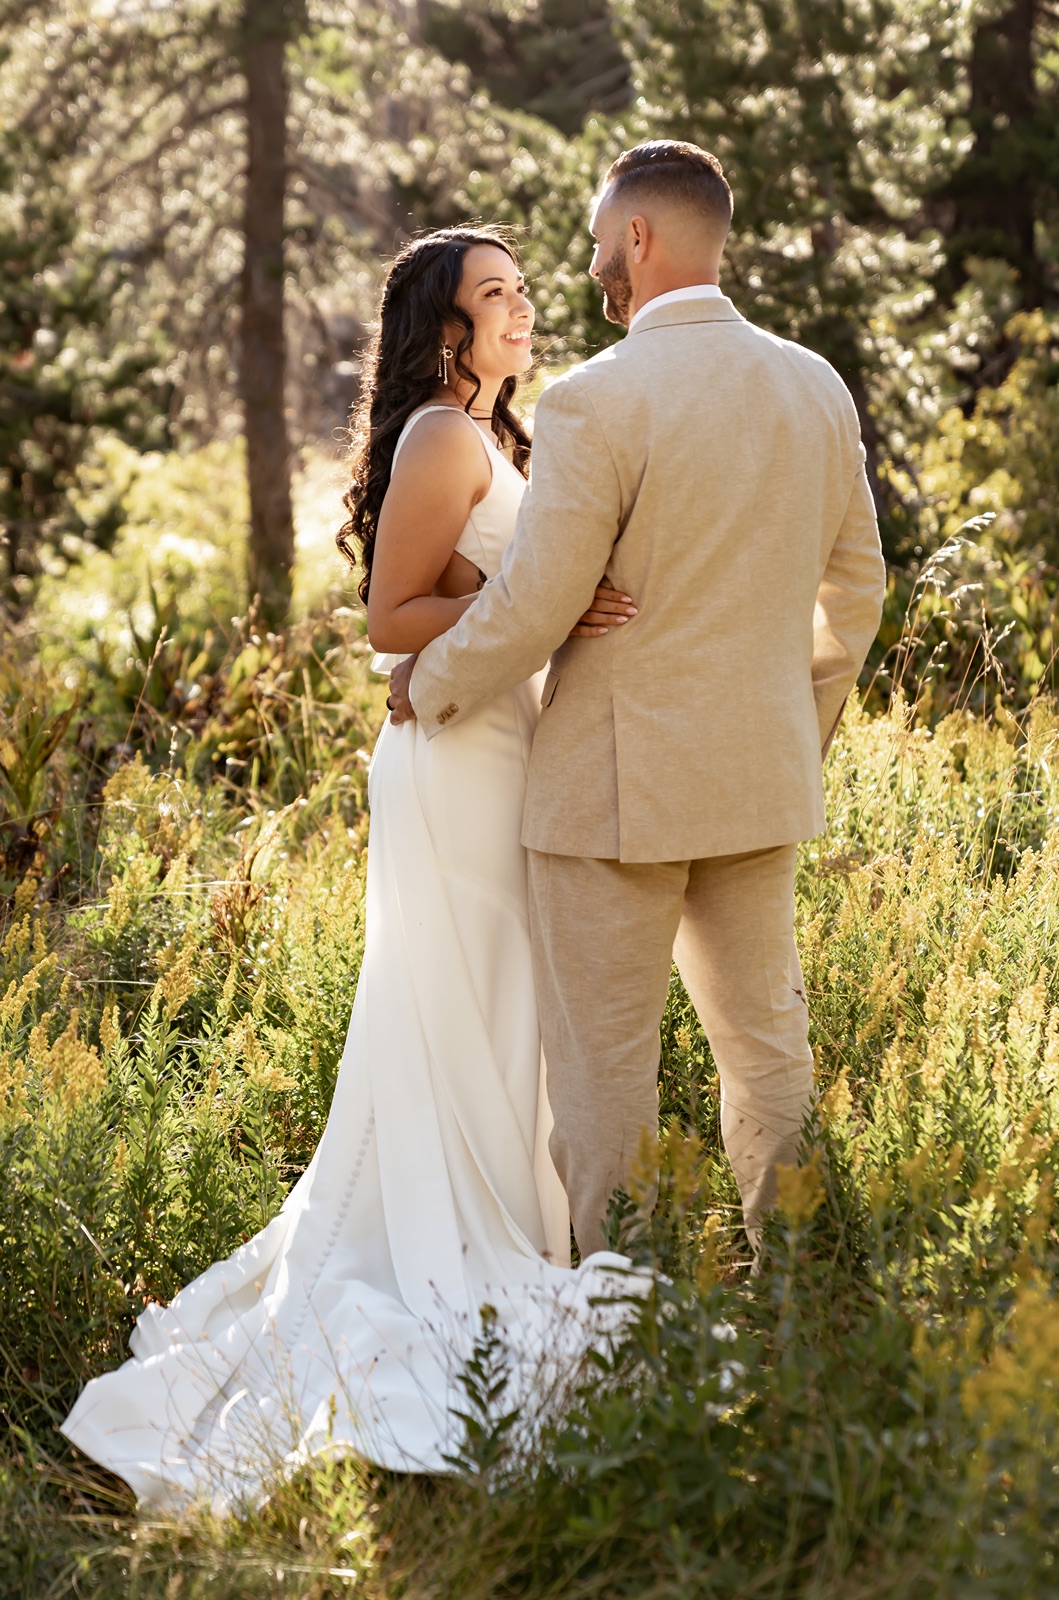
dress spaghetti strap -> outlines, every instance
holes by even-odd
[[[484,435],[475,422],[461,408],[444,404],[430,404],[412,413],[406,421],[396,444],[391,465],[391,472],[406,438],[417,421],[428,413],[441,411],[456,412],[466,418],[480,440],[489,460],[491,476],[493,469],[492,456],[489,445]]]

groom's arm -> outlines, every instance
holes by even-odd
[[[858,462],[845,513],[818,590],[815,613],[812,676],[819,726],[822,752],[825,756],[835,735],[848,694],[855,684],[879,625],[885,591],[885,571],[874,504],[865,472],[863,446],[858,443]]]
[[[412,706],[428,737],[463,718],[482,701],[518,683],[539,670],[585,612],[604,573],[623,522],[618,474],[584,384],[575,373],[556,381],[542,395],[536,409],[531,480],[500,574],[488,583],[458,624],[429,644],[417,658],[409,689]]]

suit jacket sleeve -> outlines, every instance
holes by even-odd
[[[879,626],[885,589],[885,565],[882,555],[875,510],[865,471],[863,445],[859,445],[859,460],[846,510],[819,587],[814,618],[813,685],[818,717],[822,752],[825,756],[835,735],[847,696],[854,685]]]
[[[415,712],[428,737],[461,720],[482,701],[522,681],[540,669],[587,608],[604,573],[622,526],[621,494],[617,471],[584,383],[576,372],[556,381],[542,395],[536,410],[531,479],[500,573],[485,585],[475,602],[453,628],[430,643],[417,658],[409,693]]]

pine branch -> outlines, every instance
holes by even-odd
[[[109,52],[99,46],[98,40],[87,37],[81,41],[83,56],[76,53],[60,65],[59,71],[46,77],[44,86],[35,100],[18,117],[15,126],[21,132],[40,133],[55,112],[61,110],[68,130],[72,106],[78,98],[71,80],[77,68],[98,64],[105,70],[95,70],[88,76],[95,92],[88,105],[81,109],[81,125],[85,123],[97,112],[107,85],[110,68],[128,57],[130,40],[120,36]]]
[[[156,165],[164,152],[179,145],[192,129],[211,123],[221,116],[234,111],[245,112],[245,96],[240,95],[203,106],[199,111],[190,113],[187,107],[180,111],[164,132],[155,137],[150,149],[141,156],[131,161],[121,159],[116,146],[112,146],[99,160],[87,183],[92,193],[99,195],[109,192],[117,183],[123,182]],[[121,164],[108,176],[104,176],[102,170],[108,160],[116,156]]]
[[[361,225],[374,228],[388,217],[383,209],[366,204],[359,190],[353,185],[344,185],[315,163],[301,151],[292,154],[289,171],[300,176],[317,191],[329,197],[339,211],[349,212]]]

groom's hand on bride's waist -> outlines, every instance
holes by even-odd
[[[409,696],[409,685],[417,657],[413,655],[398,663],[390,675],[390,689],[386,703],[390,713],[390,721],[396,724],[410,720],[415,720],[415,712]]]

